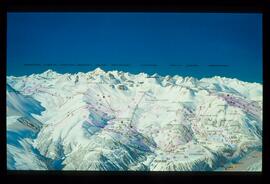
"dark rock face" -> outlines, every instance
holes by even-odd
[[[124,85],[119,85],[118,88],[119,90],[123,90],[124,91],[129,89]]]

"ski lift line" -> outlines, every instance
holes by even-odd
[[[145,95],[146,95],[152,98],[156,98],[156,97],[151,95],[146,92],[145,91]]]
[[[224,134],[224,131],[222,131],[221,134],[228,143],[232,144],[232,140],[230,139],[228,135]],[[233,114],[232,118],[233,116],[234,120],[236,118],[236,114]]]
[[[132,105],[132,103],[133,105],[136,97],[137,96],[133,97],[131,101],[128,103],[127,108],[130,108]],[[144,91],[145,95],[150,96],[148,97],[154,98],[154,97],[148,94],[147,95],[147,91]],[[137,93],[136,92],[136,94],[137,94]]]
[[[64,119],[60,120],[57,124],[59,124],[63,122],[63,121],[69,117],[69,114],[75,113],[74,112],[84,108],[88,108],[86,109],[91,110],[89,109],[90,105],[88,104],[86,105],[81,106],[76,109],[75,109],[72,111],[67,113]],[[91,107],[92,109],[96,109],[97,108]],[[95,113],[97,113],[96,111]]]
[[[199,116],[203,113],[199,113],[202,111],[200,109],[198,114],[200,115],[195,116],[195,118],[191,121],[191,125],[193,125],[192,128],[194,126],[195,129],[193,129],[197,131],[195,132],[199,132],[198,133],[203,135],[205,137],[207,135],[206,131],[203,130],[201,131],[198,130],[197,127],[196,123],[193,123],[194,121],[197,122],[199,118]],[[207,111],[209,107],[207,108],[206,108],[204,112],[206,112]],[[213,102],[212,100],[211,104]]]
[[[87,96],[89,95],[85,94],[87,92],[76,92],[75,94],[70,97],[73,98],[78,95],[87,95]],[[60,107],[61,107],[66,104],[69,100],[66,100],[65,102],[60,105]]]
[[[88,106],[89,111],[90,109],[90,106],[93,106],[91,108],[94,109],[95,109],[95,113],[99,114],[99,115],[101,114],[97,112],[97,110],[99,109],[95,108],[92,104]],[[103,110],[107,111],[110,111],[110,109],[102,104],[102,107],[106,109]],[[115,119],[115,114],[114,117]],[[98,106],[98,108],[99,108],[99,107]],[[103,112],[103,111],[102,110],[102,112]],[[101,115],[101,116],[102,116],[103,115]]]
[[[34,88],[33,87],[31,91],[33,92],[36,91],[46,93],[51,95],[52,96],[58,96],[54,94],[47,91],[48,90],[44,87],[43,87],[39,84],[38,86],[37,84]],[[76,92],[75,94],[71,96],[72,98],[78,95],[82,95],[80,94],[84,95],[88,95],[84,93],[87,93],[85,92]],[[67,100],[61,105],[59,106],[61,107],[67,102],[69,101]],[[30,88],[28,88],[23,91],[26,91],[28,89]]]
[[[127,106],[129,108],[133,105],[131,104],[135,104],[134,103],[136,96],[132,98],[132,99]]]
[[[72,98],[78,95],[85,95],[89,97],[91,97],[85,92],[76,92],[76,94],[71,96],[71,98]],[[60,108],[61,107],[66,104],[69,100],[67,100],[62,104],[61,104]],[[111,110],[110,108],[109,110]]]
[[[25,91],[30,90],[30,88],[32,92],[37,91],[43,92],[53,95],[51,96],[56,96],[54,95],[53,94],[43,90],[46,89],[44,90],[48,89],[40,84],[38,84],[32,87],[27,87],[29,88],[22,90]]]
[[[116,118],[116,115],[114,111],[111,107],[107,100],[105,99],[107,98],[104,99],[109,108]],[[96,85],[103,96],[105,96],[105,95],[101,89],[99,85],[100,84],[96,84]]]
[[[249,105],[253,103],[251,102],[247,102],[246,104],[242,102],[245,102],[242,98],[238,97],[233,97],[235,98],[230,97],[226,98],[226,96],[222,95],[221,95],[219,96],[218,97],[227,102],[231,105],[231,106],[239,108],[247,113],[254,115],[252,116],[256,116],[260,117],[260,115],[256,113],[257,112],[259,111],[260,111],[260,107],[257,107],[257,108],[252,105]],[[254,111],[255,111],[257,111],[255,113]],[[233,104],[230,104],[231,103]]]
[[[143,98],[144,97],[146,92],[143,93],[143,94],[136,105],[132,113],[131,119],[130,123],[132,127],[132,125],[135,114],[136,111],[138,106],[141,102]]]
[[[97,125],[91,124],[92,125],[100,128],[106,132],[106,131],[109,132],[113,132],[117,134],[119,134],[123,136],[125,136],[125,134],[123,134],[128,132],[119,131],[121,130],[116,130],[109,128],[105,128]],[[133,132],[132,136],[133,135],[136,135],[134,133],[139,133],[135,130],[135,129],[127,127],[128,130],[132,132]],[[150,140],[146,137],[143,137],[143,138],[146,142],[150,143],[152,141],[148,141]],[[128,137],[130,137],[129,135]]]
[[[224,132],[221,132],[222,137],[226,140],[226,142],[232,143],[231,142],[231,141],[228,137],[224,135]],[[197,132],[201,132],[199,131],[198,131],[197,127],[194,123],[194,128]],[[204,136],[207,136],[205,132],[206,131],[202,132]]]
[[[257,108],[252,105],[251,104],[253,103],[251,102],[250,102],[245,105],[246,104],[242,104],[240,101],[244,99],[240,98],[242,97],[236,96],[234,101],[233,101],[235,105],[231,105],[231,106],[240,108],[241,109],[248,113],[250,113],[255,116],[261,116],[257,114],[252,111],[252,110],[257,111],[261,109],[262,108],[258,107]],[[206,89],[208,91],[210,91],[210,93],[219,98],[220,99],[221,99],[227,102],[226,95],[225,97],[223,93],[219,94],[215,93],[210,90]],[[251,110],[246,109],[246,106],[250,107],[249,106],[251,105],[254,108],[251,108]]]
[[[207,105],[204,111],[204,113],[202,113],[201,109],[200,109],[198,114],[200,115],[197,115],[196,119],[195,117],[196,122],[199,118],[199,116],[203,115],[201,114],[206,114],[206,113],[209,109],[210,107],[209,106],[216,100],[214,99],[209,103],[208,107]],[[200,114],[200,112],[201,112],[201,113]]]
[[[78,110],[88,107],[88,105],[84,105],[82,106],[81,106],[77,108],[70,112],[66,113],[65,118],[64,118],[55,124],[61,124],[64,120],[68,118],[70,114],[71,114]]]

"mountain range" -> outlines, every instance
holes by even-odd
[[[214,171],[227,165],[235,163],[255,151],[261,153],[262,145],[262,84],[245,82],[240,80],[216,76],[211,78],[197,79],[193,77],[149,75],[145,73],[134,74],[118,71],[106,71],[99,68],[86,73],[79,72],[75,74],[60,74],[52,70],[48,70],[44,73],[18,77],[7,76],[6,92],[7,96],[7,169],[12,170],[77,170],[100,171]],[[261,156],[256,163],[245,164],[241,170],[261,170]]]

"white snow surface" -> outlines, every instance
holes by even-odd
[[[88,73],[67,74],[60,74],[50,69],[43,73],[19,77],[7,76],[7,141],[8,169],[15,170],[44,170],[48,169],[65,170],[84,170],[115,171],[137,170],[144,171],[211,171],[245,155],[249,150],[262,148],[262,84],[245,82],[235,79],[217,77],[198,79],[191,77],[150,75],[142,73],[136,75],[118,71],[110,71],[106,72],[98,68]],[[246,169],[251,171],[254,166]]]

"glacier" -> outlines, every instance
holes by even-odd
[[[193,77],[149,75],[145,73],[134,74],[120,71],[105,71],[99,68],[86,73],[79,72],[74,74],[61,74],[51,70],[38,74],[16,77],[8,75],[6,88],[7,98],[7,170],[76,170],[99,171],[217,171],[221,168],[226,171],[233,167],[236,170],[261,171],[262,129],[262,84],[245,82],[240,80],[216,76],[209,78],[197,79]],[[253,155],[251,163],[240,164],[251,152]]]

